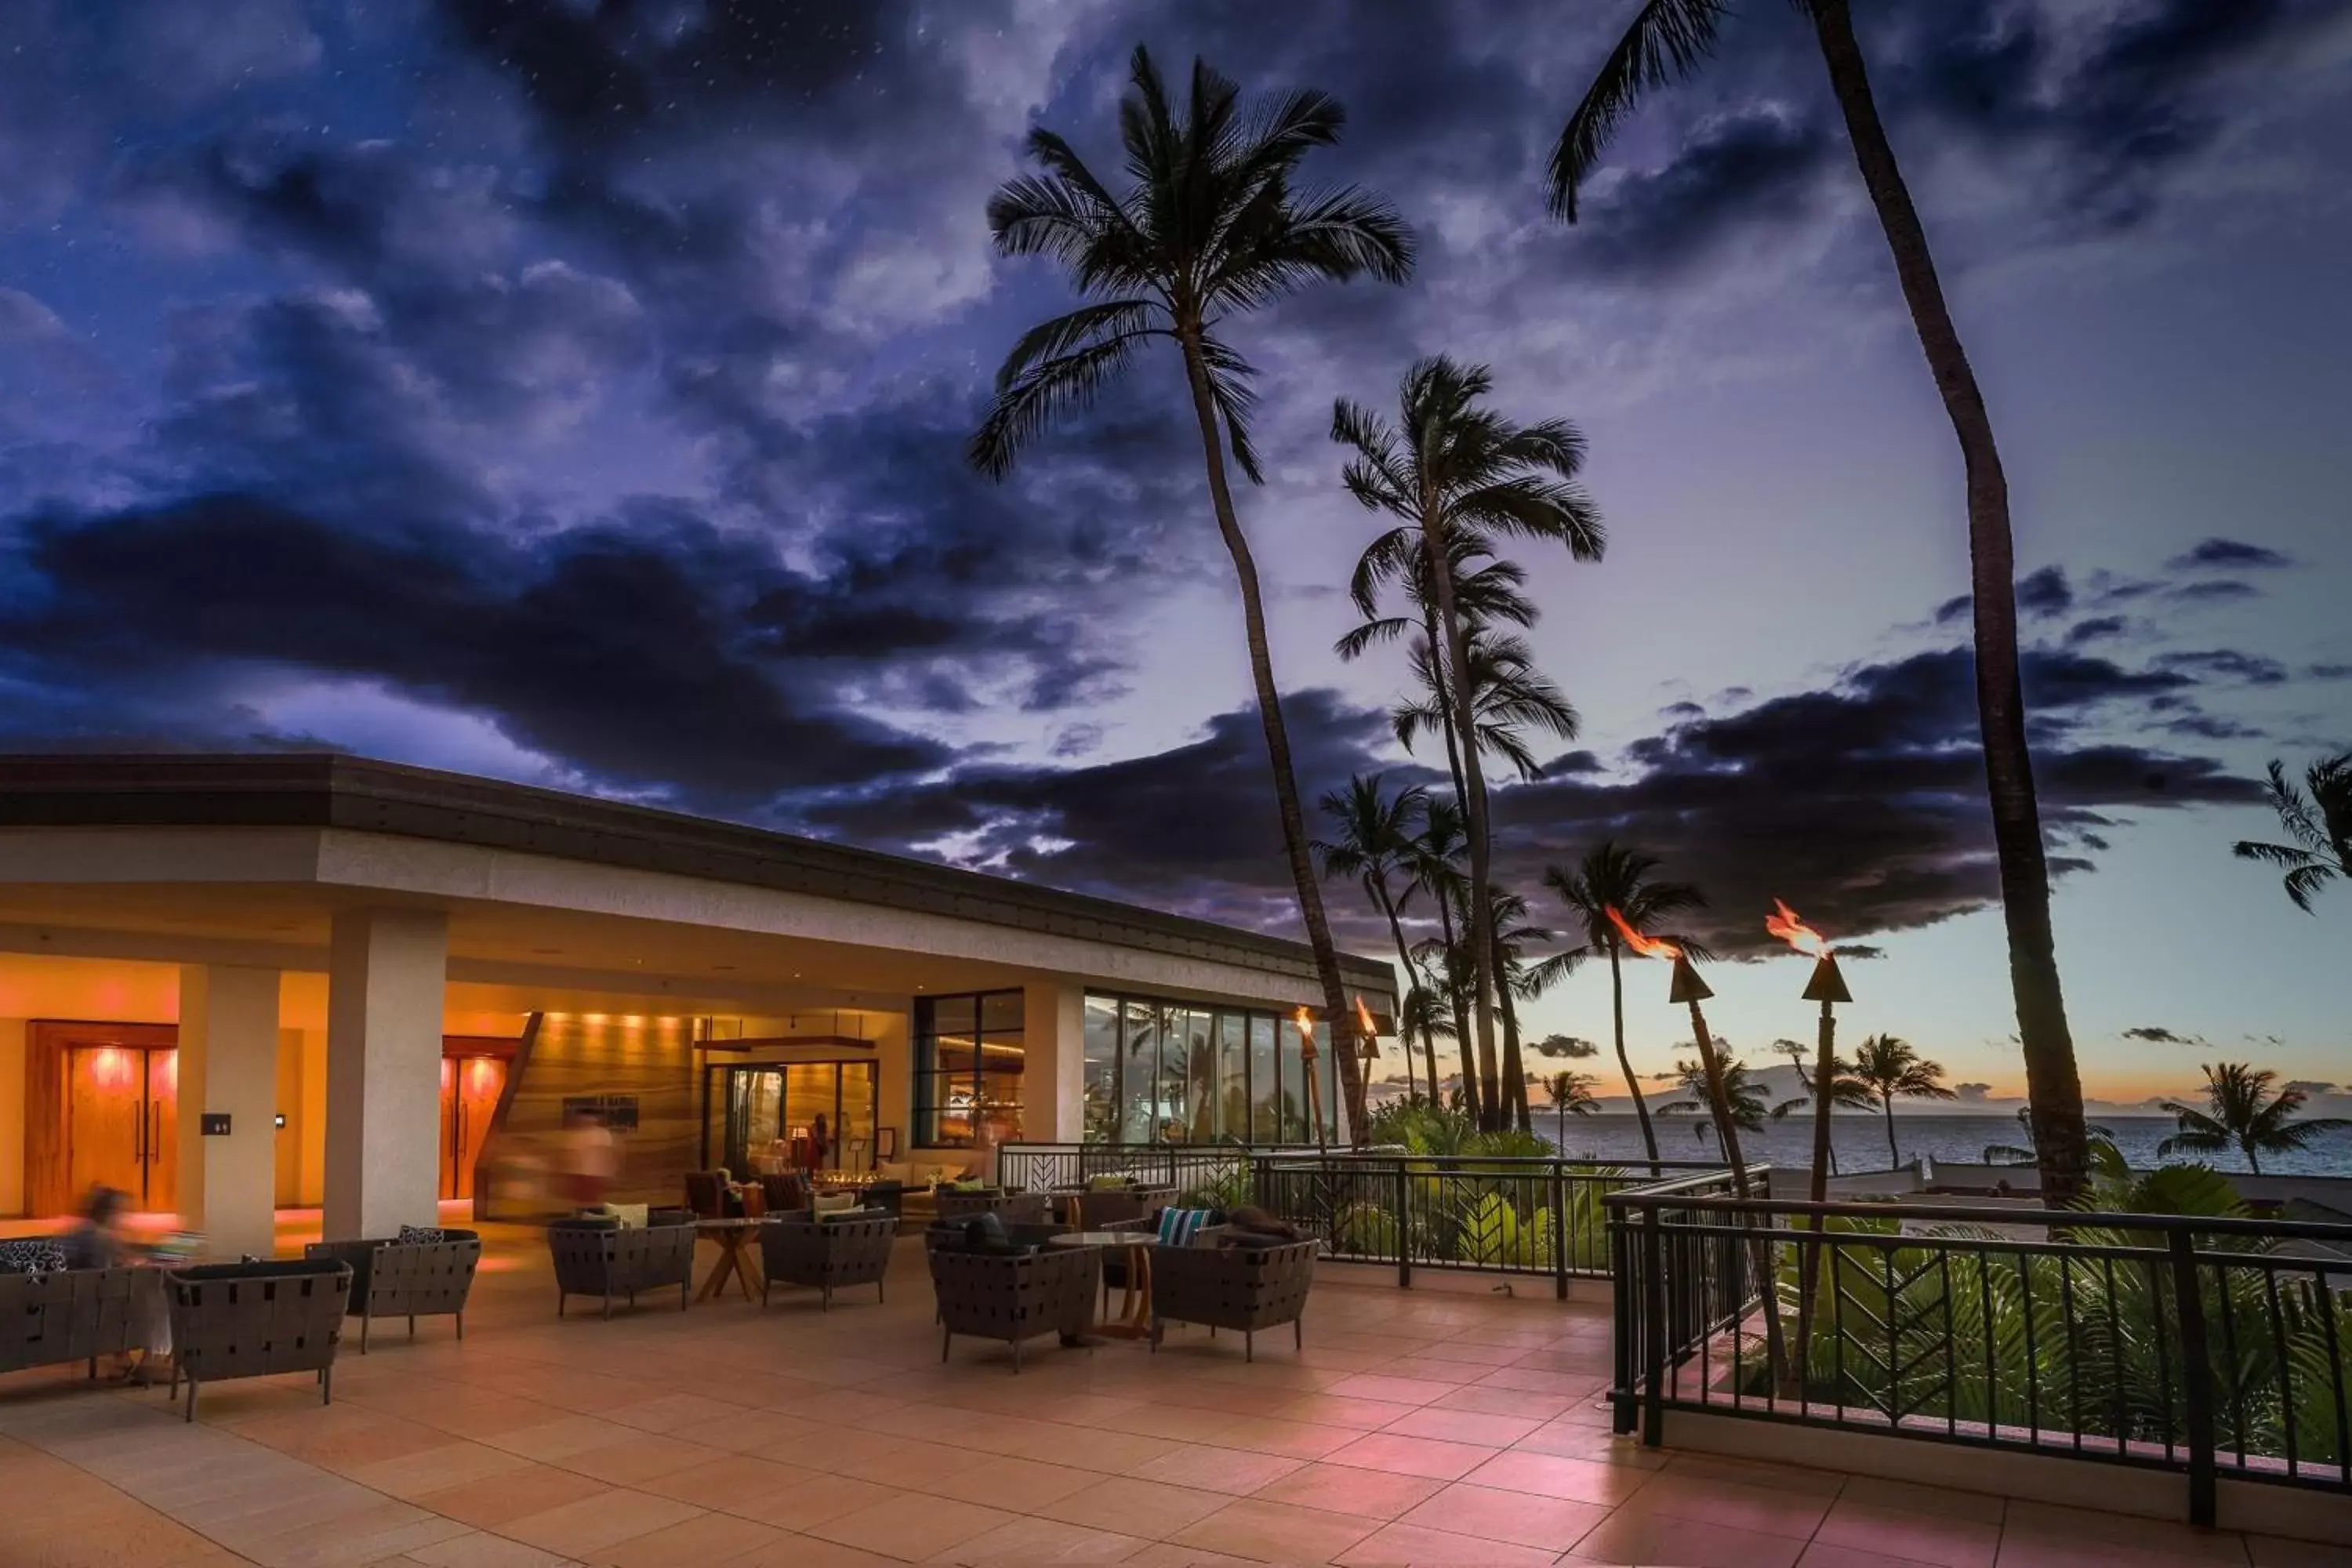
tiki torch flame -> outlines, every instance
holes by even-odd
[[[1311,1060],[1317,1056],[1317,1044],[1314,1032],[1315,1023],[1311,1009],[1304,1005],[1299,1005],[1294,1014],[1294,1022],[1302,1038],[1302,1052],[1305,1058]]]
[[[1645,935],[1633,928],[1614,905],[1606,906],[1605,912],[1629,946],[1644,956],[1671,960],[1682,957],[1681,950],[1673,943]]]
[[[1360,993],[1354,999],[1354,1004],[1360,1034],[1368,1039],[1376,1038],[1378,1033],[1373,1017]]]
[[[1796,951],[1818,958],[1827,954],[1829,948],[1825,938],[1808,925],[1782,900],[1775,899],[1776,912],[1767,917],[1765,923],[1768,933],[1786,942]]]

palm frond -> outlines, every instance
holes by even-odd
[[[1551,157],[1548,174],[1548,205],[1554,216],[1570,223],[1576,221],[1578,187],[1644,92],[1661,89],[1688,76],[1712,51],[1727,7],[1727,0],[1648,0],[1602,66],[1565,125]]]

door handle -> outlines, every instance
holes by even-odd
[[[143,1165],[146,1162],[147,1118],[143,1107],[136,1115],[134,1133],[134,1163]]]

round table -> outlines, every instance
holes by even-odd
[[[1125,1254],[1125,1285],[1118,1316],[1098,1323],[1094,1331],[1107,1337],[1136,1339],[1149,1338],[1151,1332],[1150,1252],[1157,1238],[1153,1230],[1139,1230],[1066,1232],[1047,1238],[1047,1246],[1064,1248],[1088,1247],[1105,1250],[1118,1249]]]
[[[738,1281],[747,1300],[753,1299],[761,1286],[758,1264],[750,1248],[765,1222],[764,1218],[696,1219],[694,1226],[698,1234],[718,1242],[720,1255],[695,1298],[698,1301],[709,1301],[719,1296],[730,1277]]]

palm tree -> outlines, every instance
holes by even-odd
[[[2013,549],[2006,482],[1989,413],[1947,304],[1922,224],[1879,116],[1846,0],[1796,0],[1812,28],[1915,328],[1963,457],[1970,546],[1977,696],[2019,1029],[2034,1118],[2044,1200],[2056,1207],[2073,1200],[2085,1181],[2087,1152],[2082,1091],[2054,952],[2046,858],[2032,775],[2018,656]],[[1725,0],[1646,0],[1562,129],[1549,168],[1549,204],[1556,216],[1575,222],[1578,188],[1643,94],[1692,74],[1710,53],[1728,7]]]
[[[1775,1105],[1741,1060],[1727,1055],[1724,1042],[1717,1038],[1714,1045],[1720,1063],[1720,1077],[1726,1109],[1733,1124],[1741,1131],[1761,1133],[1768,1119],[1783,1116],[1801,1100]],[[1720,1147],[1722,1140],[1708,1087],[1706,1063],[1677,1058],[1675,1076],[1681,1090],[1691,1098],[1666,1102],[1659,1107],[1659,1115],[1701,1117],[1694,1135],[1703,1139],[1712,1134]]]
[[[1402,927],[1401,906],[1413,889],[1410,867],[1414,825],[1425,813],[1429,795],[1422,785],[1410,785],[1390,797],[1382,792],[1382,774],[1351,776],[1348,787],[1326,793],[1318,806],[1332,826],[1335,837],[1310,845],[1320,858],[1323,878],[1355,877],[1388,925],[1408,984],[1418,986],[1421,976]],[[1410,1035],[1403,1035],[1410,1095],[1412,1068]],[[1405,884],[1401,895],[1396,884],[1401,879]]]
[[[1433,962],[1454,1016],[1454,1035],[1461,1058],[1465,1103],[1475,1117],[1483,1113],[1483,1100],[1469,1019],[1468,956],[1457,938],[1455,912],[1465,897],[1465,884],[1459,864],[1465,850],[1465,820],[1457,802],[1431,799],[1423,813],[1423,830],[1414,841],[1413,862],[1416,887],[1430,893],[1439,916],[1441,935],[1433,942],[1423,942],[1415,952]]]
[[[1772,1048],[1790,1060],[1804,1092],[1773,1109],[1775,1120],[1811,1106],[1822,1115],[1816,1048],[1798,1040],[1776,1039]],[[1827,1110],[1869,1110],[1876,1107],[1875,1096],[1870,1086],[1855,1076],[1854,1065],[1834,1056],[1832,1059]],[[1833,1140],[1817,1140],[1828,1152],[1828,1172],[1816,1172],[1811,1191],[1812,1202],[1825,1201],[1822,1179],[1837,1169]]]
[[[1520,1131],[1532,1131],[1528,1091],[1516,998],[1534,994],[1527,989],[1525,956],[1531,946],[1552,942],[1557,933],[1530,923],[1528,900],[1521,895],[1496,888],[1491,898],[1491,951],[1498,980],[1497,1005],[1503,1031],[1502,1096]]]
[[[1946,1071],[1938,1062],[1922,1058],[1909,1042],[1893,1035],[1880,1034],[1865,1037],[1860,1045],[1851,1071],[1884,1113],[1892,1163],[1900,1165],[1900,1152],[1896,1142],[1893,1104],[1900,1098],[1953,1100],[1958,1095],[1941,1082]]]
[[[2283,868],[2284,891],[2298,909],[2313,913],[2313,899],[2332,879],[2352,879],[2352,751],[2312,763],[2304,780],[2309,797],[2287,783],[2283,763],[2273,759],[2268,769],[2267,799],[2294,843],[2283,844],[2246,840],[2234,845],[2236,857]]]
[[[1309,851],[1289,742],[1271,661],[1256,566],[1229,490],[1227,455],[1252,483],[1263,479],[1247,425],[1255,404],[1252,365],[1224,333],[1232,320],[1308,285],[1365,277],[1399,283],[1410,274],[1414,251],[1409,232],[1386,199],[1354,187],[1301,194],[1293,180],[1307,153],[1337,142],[1346,118],[1340,105],[1321,91],[1303,89],[1246,109],[1234,84],[1196,58],[1181,117],[1149,52],[1137,48],[1118,119],[1128,186],[1114,194],[1058,133],[1033,128],[1026,147],[1041,172],[1007,181],[990,199],[987,216],[1000,253],[1045,256],[1061,264],[1086,304],[1031,329],[1011,349],[997,375],[995,401],[970,446],[970,459],[986,474],[1002,479],[1024,447],[1055,418],[1083,407],[1154,338],[1178,347],[1202,447],[1211,503],[1240,588],[1249,656],[1291,873],[1335,1036],[1349,1008]],[[1366,1125],[1361,1064],[1339,1050],[1339,1073],[1357,1137]]]
[[[2023,1142],[2019,1144],[1993,1143],[1985,1146],[1981,1158],[1986,1164],[2035,1164],[2037,1159],[2032,1146],[2033,1126],[2030,1110],[2021,1108],[2015,1113]],[[2120,1163],[2122,1156],[2115,1149],[2113,1129],[2098,1124],[2091,1124],[2086,1131],[2094,1155],[2093,1163],[2096,1167],[2101,1151],[2113,1153],[2116,1161]]]
[[[1541,729],[1561,742],[1577,738],[1581,719],[1554,682],[1535,668],[1531,649],[1523,638],[1475,626],[1465,636],[1471,722],[1465,727],[1476,736],[1478,751],[1501,754],[1524,781],[1541,777],[1541,765],[1523,735],[1528,729]],[[1427,694],[1422,700],[1400,702],[1391,711],[1392,729],[1408,750],[1423,729],[1438,726],[1462,711],[1447,690],[1450,682],[1425,643],[1415,643],[1410,653],[1412,668]]]
[[[1597,1081],[1593,1075],[1571,1070],[1559,1070],[1546,1076],[1543,1084],[1548,1100],[1555,1112],[1559,1127],[1554,1148],[1564,1152],[1566,1121],[1570,1115],[1589,1116],[1598,1112],[1600,1106],[1593,1090]]]
[[[1694,884],[1655,879],[1659,858],[1605,840],[1579,861],[1573,872],[1557,866],[1546,868],[1542,881],[1566,904],[1582,928],[1585,942],[1534,968],[1528,979],[1540,989],[1564,977],[1591,957],[1606,956],[1611,972],[1614,1050],[1633,1103],[1648,1157],[1654,1163],[1659,1159],[1659,1148],[1647,1106],[1627,1050],[1624,1020],[1622,937],[1607,912],[1612,905],[1635,930],[1645,935],[1667,935],[1658,928],[1663,921],[1706,906],[1705,897]],[[1667,938],[1695,957],[1705,958],[1705,950],[1681,935]]]
[[[2159,1159],[2168,1159],[2178,1152],[2221,1152],[2234,1148],[2246,1158],[2252,1174],[2262,1174],[2261,1154],[2299,1152],[2323,1133],[2352,1126],[2352,1121],[2336,1118],[2296,1118],[2307,1097],[2303,1090],[2291,1085],[2272,1091],[2278,1074],[2241,1063],[2221,1063],[2203,1066],[2208,1106],[2202,1110],[2174,1101],[2163,1101],[2162,1109],[2176,1117],[2179,1131],[2158,1145]]]
[[[1455,1031],[1444,997],[1427,984],[1426,973],[1415,961],[1415,973],[1424,978],[1411,986],[1401,1000],[1398,1022],[1401,1036],[1407,1037],[1417,1032],[1423,1041],[1424,1074],[1430,1104],[1440,1104],[1435,1040],[1439,1038],[1454,1039]]]
[[[1414,363],[1400,384],[1398,425],[1345,398],[1335,404],[1332,438],[1351,449],[1343,481],[1361,504],[1417,532],[1426,577],[1435,593],[1440,644],[1432,652],[1433,683],[1447,692],[1459,738],[1469,845],[1473,995],[1479,1059],[1490,1083],[1495,1079],[1494,990],[1499,983],[1493,943],[1490,829],[1466,624],[1454,595],[1454,548],[1457,538],[1479,543],[1503,534],[1559,542],[1577,560],[1598,560],[1606,538],[1591,501],[1575,482],[1585,455],[1582,435],[1562,419],[1522,426],[1477,404],[1492,388],[1492,374],[1484,366],[1463,367],[1442,356]],[[1488,1122],[1500,1125],[1496,1106],[1486,1106]]]

